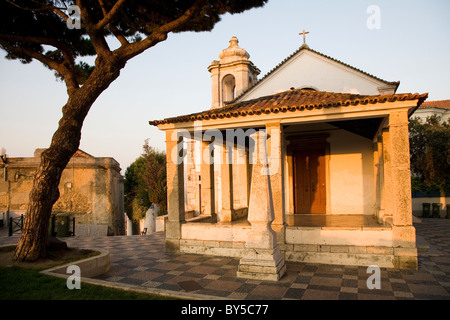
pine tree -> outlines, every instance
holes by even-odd
[[[166,40],[169,33],[191,31],[210,31],[225,13],[240,13],[252,8],[264,5],[267,0],[102,0],[93,1],[75,0],[75,6],[71,6],[72,1],[58,0],[0,0],[0,47],[6,51],[8,59],[17,59],[24,63],[28,63],[36,59],[55,72],[56,76],[63,80],[67,88],[68,100],[62,108],[63,114],[49,147],[41,154],[41,162],[36,172],[24,225],[15,253],[15,260],[34,261],[46,255],[46,247],[49,221],[53,204],[57,201],[59,194],[58,187],[61,175],[69,160],[79,147],[82,125],[92,105],[102,92],[119,77],[121,71],[129,60],[162,41]],[[111,49],[107,41],[108,36],[116,39],[119,46],[115,49]],[[91,66],[85,62],[77,62],[84,57],[95,57],[95,64]]]

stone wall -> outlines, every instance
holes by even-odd
[[[75,218],[76,226],[80,224],[80,232],[91,225],[100,225],[107,226],[107,235],[119,235],[124,234],[123,202],[123,178],[120,173],[119,163],[112,158],[96,158],[80,150],[72,158],[62,174],[59,187],[60,197],[53,207],[53,214],[66,213]],[[25,214],[27,209],[35,171],[40,162],[40,155],[44,149],[36,149],[34,157],[14,158],[8,158],[7,164],[0,164],[0,213],[10,216]]]

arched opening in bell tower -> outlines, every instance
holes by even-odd
[[[222,94],[223,98],[223,102],[228,102],[234,100],[236,95],[236,91],[235,78],[233,75],[229,74],[223,77],[222,84],[223,92]]]

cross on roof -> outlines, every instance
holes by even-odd
[[[309,31],[305,31],[303,28],[303,32],[300,32],[299,35],[303,35],[303,44],[306,45],[306,34],[309,34]]]

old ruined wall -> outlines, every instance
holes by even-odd
[[[5,213],[9,211],[13,213],[20,214],[25,212],[27,208],[29,193],[32,187],[34,173],[37,166],[37,162],[32,160],[32,158],[16,158],[8,160],[8,165],[4,164],[0,166],[0,212]]]
[[[63,213],[75,218],[76,228],[76,235],[78,228],[79,234],[84,230],[76,227],[83,225],[102,225],[109,235],[117,235],[124,234],[123,209],[123,179],[120,173],[120,166],[113,158],[96,158],[79,150],[71,160],[62,174],[59,187],[60,197],[53,207],[53,213],[58,214]],[[4,212],[9,216],[14,216],[26,213],[33,181],[34,173],[39,163],[42,150],[38,149],[35,153],[35,157],[29,158],[9,158],[7,164],[0,165],[0,214]]]

